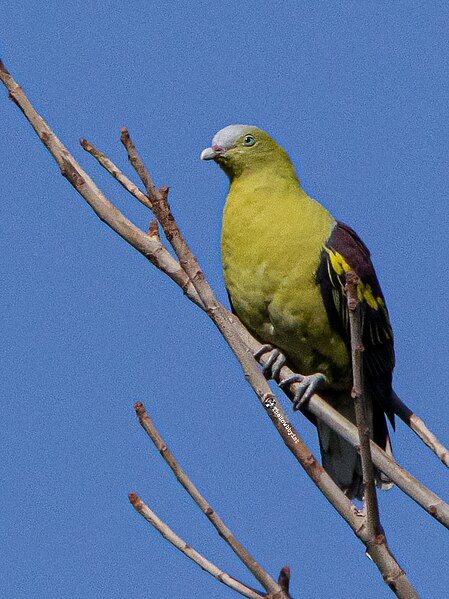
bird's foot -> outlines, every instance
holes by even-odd
[[[278,382],[279,387],[283,389],[293,383],[300,383],[294,392],[293,407],[295,411],[301,409],[307,402],[315,392],[319,388],[327,383],[327,379],[325,375],[321,373],[317,373],[310,375],[295,374],[285,379],[280,380],[280,372],[286,361],[285,355],[278,349],[269,344],[265,344],[257,351],[253,354],[255,359],[258,360],[265,354],[270,354],[262,369],[264,376],[268,379],[273,379]]]
[[[321,373],[316,373],[311,375],[305,375],[295,374],[279,382],[279,386],[283,389],[293,383],[300,383],[294,392],[293,403],[293,409],[296,411],[302,408],[309,400],[319,387],[327,383],[327,379],[325,375]]]
[[[263,354],[269,353],[270,355],[267,361],[263,367],[262,371],[264,375],[267,379],[273,379],[279,381],[280,371],[286,361],[286,358],[282,352],[276,348],[269,344],[261,345],[261,348],[253,354],[254,357],[257,361]]]

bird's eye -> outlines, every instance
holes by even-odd
[[[248,146],[250,146],[254,145],[256,140],[255,139],[252,135],[246,135],[243,141],[243,145]]]

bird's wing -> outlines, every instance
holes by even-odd
[[[369,388],[381,402],[383,407],[393,425],[393,415],[390,405],[392,389],[392,373],[394,366],[394,354],[393,335],[385,302],[367,247],[350,227],[337,221],[331,234],[324,245],[316,275],[316,279],[320,289],[331,327],[340,334],[349,347],[350,342],[349,319],[345,288],[346,271],[352,270],[359,276],[358,295],[362,312],[362,336],[364,348],[364,374],[366,383]]]

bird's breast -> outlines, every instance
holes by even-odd
[[[311,206],[301,204],[297,197],[267,198],[260,194],[253,194],[245,198],[240,192],[237,197],[229,196],[224,210],[222,236],[222,260],[225,283],[230,295],[234,310],[245,325],[260,341],[278,346],[286,353],[294,367],[305,374],[324,369],[322,356],[329,351],[323,346],[327,345],[336,356],[344,355],[345,369],[347,364],[346,351],[340,339],[330,330],[321,295],[315,280],[315,274],[319,261],[322,247],[329,234],[332,224],[331,216],[314,202]]]

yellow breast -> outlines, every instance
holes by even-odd
[[[283,350],[294,368],[304,374],[320,371],[335,379],[335,369],[340,373],[347,370],[348,358],[345,346],[340,337],[331,331],[319,289],[315,282],[315,274],[325,240],[329,237],[334,221],[330,214],[290,179],[281,179],[273,186],[273,172],[265,177],[251,176],[232,182],[223,214],[222,245],[222,257],[224,277],[236,313],[248,329],[263,342],[271,343]]]

